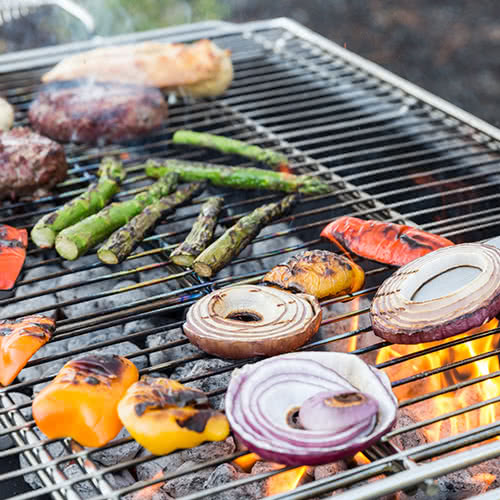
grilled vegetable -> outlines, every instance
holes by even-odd
[[[118,414],[123,424],[134,439],[152,453],[158,455],[167,454],[177,449],[191,448],[200,444],[205,441],[222,441],[229,435],[229,425],[225,416],[221,413],[210,409],[207,396],[200,390],[187,387],[174,380],[144,376],[137,382],[130,387],[118,406]]]
[[[209,277],[215,274],[227,264],[230,260],[241,252],[261,230],[265,226],[291,209],[296,200],[295,194],[284,197],[280,202],[264,205],[259,207],[249,214],[243,217],[230,228],[199,255],[193,262],[193,268],[198,275],[205,277]]]
[[[117,411],[118,403],[130,385],[138,380],[138,370],[132,362],[122,356],[89,354],[83,357],[66,363],[51,383],[36,396],[32,405],[33,418],[42,432],[50,439],[69,437],[84,446],[95,447],[104,445],[115,437],[122,427]]]
[[[355,355],[330,352],[307,352],[291,353],[267,359],[234,371],[226,394],[225,403],[226,416],[236,437],[253,452],[263,459],[288,465],[317,465],[331,462],[350,456],[368,447],[389,431],[396,419],[397,400],[391,390],[390,381],[384,373],[368,365]]]
[[[327,238],[342,249],[345,248],[362,257],[386,264],[401,266],[413,260],[439,248],[454,245],[451,241],[443,237],[425,232],[415,227],[371,220],[363,220],[353,217],[345,216],[335,220],[326,226],[321,233],[321,236]]]
[[[276,286],[294,292],[300,292],[310,294],[319,299],[327,297],[333,297],[358,291],[364,283],[364,272],[362,268],[345,257],[331,252],[319,250],[302,252],[290,258],[286,262],[275,267],[264,276],[263,283]]]
[[[103,159],[98,173],[99,179],[97,183],[92,183],[86,191],[66,204],[56,211],[46,215],[39,220],[31,231],[31,238],[38,247],[45,248],[49,248],[53,246],[57,234],[63,229],[74,224],[83,219],[101,210],[115,194],[119,191],[121,183],[125,176],[125,172],[122,166],[121,162],[108,157]]]
[[[14,320],[10,320],[0,321],[0,384],[7,387],[16,377],[33,355],[39,349],[51,339],[55,329],[55,320],[44,316],[38,315],[36,316],[28,316]]]
[[[153,227],[165,212],[169,211],[191,199],[194,194],[199,191],[202,185],[197,183],[193,183],[157,201],[148,206],[121,228],[115,231],[97,252],[99,259],[106,264],[116,264],[122,262],[132,251],[135,246],[141,242],[144,237],[145,233]]]
[[[185,130],[179,130],[174,133],[173,140],[173,144],[183,144],[214,149],[224,153],[235,154],[264,163],[272,167],[288,167],[288,158],[283,154],[270,149],[266,149],[237,140],[207,133],[202,133]]]
[[[439,340],[462,333],[482,325],[500,313],[500,250],[494,246],[469,243],[439,249],[400,268],[381,285],[373,299],[370,313],[374,333],[382,338],[395,343],[410,344]],[[433,286],[433,279],[447,274],[446,281]],[[464,280],[468,270],[475,270],[476,275]],[[450,270],[457,271],[456,275],[450,274]]]
[[[195,259],[209,244],[213,236],[217,222],[217,218],[224,202],[221,197],[211,197],[202,205],[199,215],[191,231],[182,244],[179,245],[170,255],[171,260],[178,265],[186,267],[190,267]]]
[[[269,356],[295,350],[307,342],[318,330],[321,322],[322,314],[318,301],[312,296],[303,294],[292,295],[283,291],[268,287],[252,285],[238,285],[218,290],[200,299],[189,309],[182,329],[191,342],[206,352],[229,359],[241,359],[257,356]]]
[[[151,160],[146,163],[145,171],[148,176],[157,178],[169,172],[177,172],[184,181],[196,181],[207,180],[213,184],[219,186],[231,187],[237,189],[257,189],[288,192],[298,192],[311,195],[331,192],[330,186],[316,177],[305,175],[297,176],[289,173],[279,172],[256,168],[235,167],[190,161],[174,160],[166,160],[161,165]]]
[[[125,224],[132,218],[138,214],[147,206],[167,195],[176,187],[178,175],[173,173],[166,175],[147,190],[138,194],[132,199],[122,202],[111,204],[100,211],[65,229],[57,235],[55,244],[58,254],[65,259],[73,260],[84,254],[93,246],[101,242],[117,229]]]
[[[26,229],[17,229],[13,227],[5,225],[0,225],[0,290],[9,290],[14,286],[22,268],[26,257],[26,250],[28,242],[28,237]]]

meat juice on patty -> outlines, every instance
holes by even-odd
[[[46,195],[49,189],[66,178],[68,167],[63,147],[49,138],[42,136],[25,127],[19,127],[6,131],[0,131],[0,199],[10,198],[14,199],[29,195],[40,196]]]
[[[167,115],[167,104],[161,92],[157,88],[110,82],[99,82],[88,80],[71,80],[73,81],[56,82],[44,85],[30,107],[29,118],[34,129],[40,133],[61,142],[74,142],[88,144],[103,144],[133,139],[147,134],[160,126]]]

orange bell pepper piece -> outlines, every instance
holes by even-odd
[[[187,387],[174,380],[144,376],[137,382],[130,387],[118,406],[118,414],[123,424],[135,440],[152,453],[156,455],[167,454],[177,449],[191,448],[200,444],[205,441],[217,441],[224,440],[229,434],[229,423],[224,415],[208,407],[208,398],[202,391]]]
[[[28,241],[27,231],[24,229],[17,229],[11,226],[3,225],[0,224],[0,290],[7,290],[13,287],[23,266],[25,260]]]
[[[0,385],[7,386],[12,382],[36,351],[51,339],[55,329],[55,321],[49,317],[38,315],[24,317],[14,320],[8,320],[0,321]]]
[[[439,248],[454,245],[451,241],[443,237],[409,226],[372,220],[365,220],[348,216],[343,216],[329,223],[321,232],[321,236],[327,238],[343,250],[345,248],[362,257],[379,262],[396,266],[404,265]]]
[[[116,436],[122,427],[117,411],[117,405],[129,386],[138,380],[138,370],[132,362],[122,356],[90,354],[65,364],[53,381],[38,394],[32,404],[33,417],[40,430],[49,438],[70,437],[83,446],[95,447],[104,445]]]

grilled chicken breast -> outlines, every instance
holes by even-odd
[[[42,76],[42,81],[46,83],[58,80],[70,80],[84,78],[90,78],[98,82],[110,81],[163,88],[198,97],[220,95],[230,84],[233,77],[233,70],[229,51],[221,49],[209,40],[201,40],[193,44],[145,42],[141,44],[104,47],[65,58],[50,71]]]

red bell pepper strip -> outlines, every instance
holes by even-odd
[[[362,257],[379,262],[396,266],[402,266],[418,258],[439,248],[454,245],[451,241],[443,237],[423,231],[414,227],[372,220],[365,220],[348,216],[343,216],[329,223],[321,232],[321,236],[328,239],[342,249],[346,249]]]
[[[5,225],[0,225],[0,290],[8,290],[13,287],[19,275],[24,263],[26,256],[26,250],[28,243],[28,237],[26,229],[17,229],[13,227]]]
[[[51,339],[55,329],[55,321],[51,318],[41,315],[25,316],[15,320],[10,320],[0,321],[0,384],[5,387],[12,382],[36,351]]]

